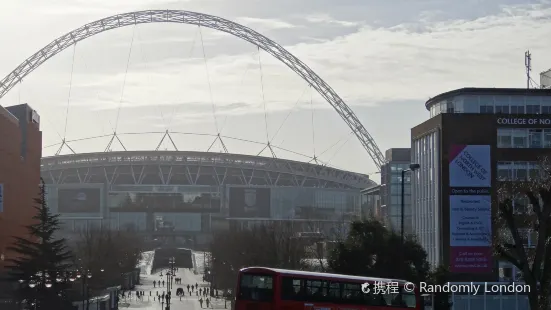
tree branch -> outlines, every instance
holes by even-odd
[[[515,246],[514,248],[518,258],[518,261],[522,267],[520,268],[523,272],[526,280],[527,277],[531,277],[530,267],[528,263],[528,257],[526,253],[522,239],[520,236],[513,212],[513,209],[511,204],[511,200],[507,200],[498,204],[501,215],[505,221],[507,226],[511,233]],[[498,248],[499,251],[499,245]]]

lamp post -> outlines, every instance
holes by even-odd
[[[51,289],[55,282],[59,283],[66,282],[68,278],[66,274],[62,275],[58,272],[53,282],[51,278],[50,272],[46,271],[42,271],[37,273],[36,275],[31,277],[27,280],[22,279],[18,279],[19,285],[23,286],[26,284],[29,288],[34,290],[39,291],[43,289]],[[30,302],[34,309],[38,309],[38,301],[36,298]],[[62,296],[62,292],[61,291],[58,296]]]
[[[72,276],[68,279],[71,281],[80,280],[82,281],[82,299],[83,297],[82,304],[82,310],[86,309],[88,310],[90,305],[89,300],[89,285],[88,281],[92,278],[92,272],[88,269],[77,269],[74,276]],[[104,273],[104,271],[103,267],[100,271],[100,272]]]
[[[408,169],[401,170],[401,229],[400,231],[401,249],[400,253],[401,257],[400,266],[405,266],[404,265],[403,260],[404,260],[404,256],[405,240],[404,228],[405,196],[405,174],[408,172],[412,172],[420,168],[420,165],[415,163],[410,164]],[[402,269],[401,276],[404,277],[405,275],[405,270]]]
[[[164,309],[164,303],[166,299],[166,310],[170,310],[170,304],[171,294],[172,284],[173,278],[175,274],[175,270],[174,266],[175,262],[175,258],[173,257],[169,259],[169,270],[166,271],[167,285],[167,292],[164,299],[162,299],[162,306]],[[161,272],[160,276],[163,277],[163,273]]]
[[[91,272],[87,269],[83,274],[79,271],[76,272],[76,278],[82,280],[82,310],[86,309],[84,305],[89,306],[89,303],[87,302],[88,298],[88,289],[87,280],[91,278],[92,276]]]
[[[175,258],[171,257],[173,258],[169,258],[169,266],[168,271],[167,269],[165,273],[167,284],[167,291],[170,291],[172,288],[172,284],[173,278],[175,274],[175,270],[174,266],[175,262]],[[161,270],[160,276],[161,278],[163,277],[163,273]]]
[[[169,290],[172,290],[173,282],[175,274],[175,258],[173,257],[169,259],[170,271],[170,283]]]
[[[210,287],[209,289],[211,298],[215,296],[214,293],[214,281],[215,277],[214,266],[215,261],[216,263],[216,258],[212,258],[211,256],[210,263],[210,267],[209,271],[210,275]]]
[[[170,310],[170,305],[171,295],[169,291],[167,295],[165,295],[166,301],[166,310]]]

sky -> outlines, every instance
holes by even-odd
[[[0,76],[6,76],[27,58],[55,39],[83,25],[112,15],[151,9],[185,10],[217,16],[251,28],[278,43],[317,73],[352,109],[383,152],[389,148],[410,146],[410,129],[430,118],[424,102],[440,93],[463,87],[525,87],[524,52],[531,50],[534,81],[539,81],[539,73],[551,68],[551,60],[546,57],[551,49],[551,1],[483,0],[448,1],[440,0],[331,0],[182,0],[174,1],[152,0],[6,0],[0,2],[0,29],[3,50],[0,60]],[[40,114],[45,157],[56,154],[60,142],[105,135],[99,138],[68,142],[77,153],[105,151],[113,132],[117,132],[126,149],[133,150],[156,149],[165,131],[170,130],[178,150],[222,151],[222,144],[215,139],[218,132],[230,153],[272,156],[263,146],[269,140],[277,157],[306,161],[315,156],[323,163],[342,169],[369,174],[378,182],[377,168],[363,147],[330,104],[281,61],[238,37],[204,27],[182,24],[156,23],[113,29],[86,39],[54,56],[30,74],[0,100],[2,107],[28,102]],[[173,150],[166,138],[158,149]],[[114,151],[123,149],[117,141],[109,148]],[[65,146],[59,154],[71,153]],[[138,132],[150,134],[131,135]]]

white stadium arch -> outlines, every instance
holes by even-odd
[[[336,111],[354,133],[379,170],[385,161],[384,157],[374,140],[352,110],[335,91],[308,66],[277,43],[263,35],[249,28],[234,22],[215,16],[201,13],[179,10],[145,10],[115,15],[89,23],[70,32],[56,39],[28,58],[0,81],[0,99],[19,82],[46,61],[58,53],[84,39],[109,30],[132,25],[152,23],[176,23],[196,25],[213,29],[231,34],[255,45],[282,62],[301,77],[325,99]]]

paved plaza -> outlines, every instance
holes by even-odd
[[[166,285],[159,287],[154,287],[153,281],[163,280],[166,282],[165,270],[162,269],[163,277],[160,276],[161,270],[149,275],[141,273],[141,285],[137,285],[133,291],[131,297],[121,299],[119,305],[120,309],[126,309],[130,310],[135,309],[148,310],[153,309],[158,310],[162,310],[162,304],[158,301],[157,294],[161,295],[164,291],[166,294]],[[199,288],[205,288],[210,287],[208,283],[202,281],[202,274],[195,274],[192,270],[184,268],[179,268],[176,274],[175,278],[182,278],[182,284],[173,284],[171,295],[172,296],[170,310],[197,310],[201,309],[198,296],[193,292],[191,296],[187,293],[187,285],[198,284]],[[212,303],[208,309],[224,309],[225,306],[223,298],[212,298]],[[186,296],[181,298],[176,295],[176,291],[179,287],[183,288]],[[144,296],[141,300],[136,297],[136,291],[144,291]],[[206,304],[203,302],[203,309],[207,309]],[[231,308],[228,300],[227,309]],[[210,295],[208,298],[211,299]]]

